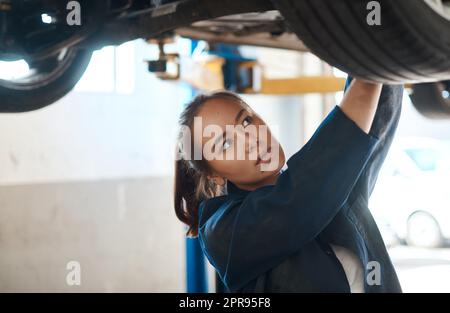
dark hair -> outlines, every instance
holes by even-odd
[[[180,130],[177,137],[176,153],[181,153],[181,157],[177,157],[175,161],[174,196],[174,204],[175,212],[179,220],[186,224],[189,228],[186,235],[194,237],[198,236],[198,206],[202,200],[218,196],[224,193],[225,188],[210,181],[207,177],[211,172],[207,162],[203,156],[199,161],[191,157],[187,159],[183,158],[183,149],[180,145],[183,135],[182,128],[187,127],[193,131],[194,118],[203,104],[210,100],[217,99],[227,100],[236,102],[247,105],[237,94],[226,91],[215,91],[217,92],[199,94],[188,103],[181,114],[179,120]],[[193,136],[191,136],[189,144],[192,152],[194,145]]]

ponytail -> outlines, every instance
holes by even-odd
[[[194,237],[198,235],[198,206],[200,202],[196,188],[198,181],[197,174],[189,166],[187,161],[183,159],[175,160],[175,172],[174,195],[174,204],[175,212],[178,218],[189,227],[186,235]]]
[[[198,236],[198,208],[201,201],[223,194],[224,188],[207,179],[206,172],[199,171],[190,166],[189,162],[183,159],[175,160],[174,200],[174,204],[175,212],[179,220],[186,224],[188,227],[187,236],[194,237]]]

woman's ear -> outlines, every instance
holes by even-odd
[[[213,181],[216,185],[225,186],[226,182],[226,179],[220,176],[216,175],[207,175],[207,177],[208,179]]]

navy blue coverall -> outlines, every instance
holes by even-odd
[[[340,245],[351,250],[359,257],[365,272],[364,285],[365,292],[401,292],[399,281],[377,226],[368,208],[368,200],[374,187],[380,169],[392,142],[400,117],[403,92],[403,85],[383,85],[377,110],[368,135],[336,105],[323,121],[308,142],[287,160],[287,169],[281,172],[275,185],[267,185],[251,191],[241,189],[231,182],[227,181],[227,194],[201,201],[199,207],[199,240],[204,254],[217,271],[228,292],[351,292],[342,266],[329,244]],[[348,76],[346,84],[347,89],[352,78]]]

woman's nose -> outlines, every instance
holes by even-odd
[[[246,132],[245,135],[246,145],[247,153],[251,153],[255,151],[257,152],[259,144],[259,139],[257,135],[251,132]]]
[[[236,142],[238,147],[242,147],[245,152],[247,155],[255,151],[257,153],[259,142],[257,134],[251,133],[253,132],[243,131],[238,131],[234,134],[236,134]]]

